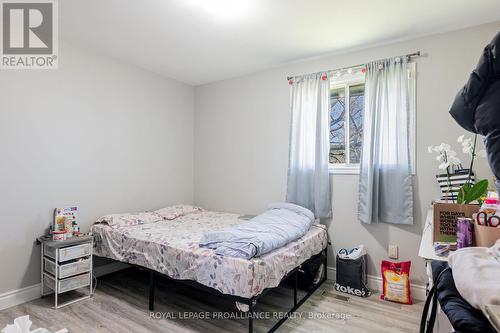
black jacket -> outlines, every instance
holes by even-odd
[[[436,296],[444,313],[446,314],[456,333],[495,333],[494,329],[490,324],[488,320],[479,309],[474,308],[464,299],[461,296],[456,288],[451,269],[447,269],[448,265],[446,262],[436,261],[432,261],[431,267],[432,267],[433,282],[436,289]],[[443,271],[443,274],[439,274]]]
[[[493,39],[491,43],[484,48],[484,51],[475,69],[471,74],[467,83],[457,95],[449,112],[460,125],[467,130],[485,136],[484,140],[488,156],[489,163],[495,176],[500,180],[500,31]]]

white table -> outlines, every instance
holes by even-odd
[[[500,332],[500,305],[486,305],[486,315],[488,319],[492,324],[495,329],[499,332]]]
[[[433,282],[431,264],[432,260],[443,261],[448,261],[448,257],[440,257],[435,254],[433,243],[433,234],[434,230],[433,225],[433,208],[431,206],[427,213],[427,215],[423,231],[418,255],[425,260],[427,274],[429,279],[426,286],[427,292],[432,288]],[[435,332],[452,332],[453,329],[446,315],[442,312],[440,307],[438,307],[438,312],[435,330]],[[496,322],[494,316],[492,315],[487,316],[488,319],[498,331],[499,322]],[[493,309],[490,311],[495,311],[497,318],[500,318],[500,310],[500,306],[489,306]],[[500,319],[496,319],[498,321],[500,321]]]
[[[433,280],[431,263],[433,260],[442,261],[448,261],[448,257],[440,257],[435,254],[433,243],[433,235],[434,231],[433,222],[433,208],[431,206],[427,213],[423,231],[418,255],[425,260],[426,269],[428,280],[426,287],[427,293],[433,287]],[[434,332],[439,333],[445,333],[453,332],[454,330],[446,315],[442,312],[438,302],[437,317],[434,329]]]
[[[433,281],[432,276],[432,271],[431,264],[432,260],[443,261],[448,261],[448,257],[441,257],[436,255],[434,250],[433,241],[433,235],[434,231],[433,224],[433,209],[432,207],[428,210],[425,222],[420,245],[418,256],[424,259],[426,266],[426,270],[429,280],[427,284],[427,292],[432,288]]]

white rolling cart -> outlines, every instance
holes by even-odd
[[[73,237],[63,241],[54,241],[49,238],[44,236],[37,238],[41,245],[41,297],[54,293],[54,308],[57,309],[84,299],[89,299],[93,294],[93,265],[92,260],[93,238],[92,236]],[[59,303],[59,295],[66,292],[82,288],[89,289],[87,294],[72,300],[63,303]]]
[[[447,257],[440,257],[435,254],[433,243],[433,233],[434,229],[433,224],[433,210],[431,207],[428,211],[424,227],[418,255],[425,260],[426,270],[428,276],[428,280],[426,288],[428,293],[433,285],[433,280],[431,264],[432,260],[444,261],[448,261]],[[435,333],[445,333],[454,332],[454,330],[446,315],[442,311],[438,302],[438,307],[436,320],[434,330]]]

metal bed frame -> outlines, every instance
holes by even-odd
[[[294,274],[294,294],[294,306],[267,332],[270,333],[274,332],[318,289],[327,279],[327,251],[329,243],[328,243],[326,248],[315,255],[308,259],[288,273],[280,282],[280,284],[286,279]],[[238,296],[225,294],[219,291],[201,284],[192,280],[180,280],[174,279],[166,275],[145,267],[137,266],[148,271],[149,273],[149,310],[154,312],[155,290],[155,276],[158,275],[166,278],[214,295],[219,296],[234,302],[239,302],[249,306],[248,327],[248,332],[253,333],[254,326],[253,319],[255,312],[255,307],[258,299],[264,295],[269,291],[279,287],[267,288],[260,294],[251,298],[245,298]],[[323,254],[324,256],[324,271],[323,278],[309,291],[306,294],[302,299],[298,300],[297,287],[298,273],[302,271],[302,266],[317,258]]]

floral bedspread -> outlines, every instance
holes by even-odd
[[[322,225],[313,226],[305,236],[263,256],[249,260],[238,258],[215,255],[212,249],[198,247],[199,240],[205,231],[218,229],[239,224],[244,221],[237,219],[241,215],[206,211],[198,211],[172,219],[146,224],[110,226],[105,223],[95,223],[91,229],[94,236],[94,254],[116,260],[149,268],[176,279],[193,280],[226,294],[248,298],[258,295],[266,288],[276,287],[284,276],[300,264],[326,247],[327,243],[327,234]]]

